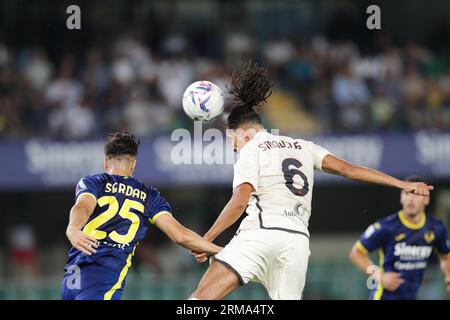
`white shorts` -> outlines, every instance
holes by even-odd
[[[229,268],[237,275],[242,284],[246,284],[250,281],[260,282],[266,288],[271,299],[276,300],[298,300],[302,298],[302,294],[305,283],[308,261],[310,253],[309,246],[309,240],[305,235],[276,230],[258,229],[241,230],[220,253],[215,256],[215,259]]]

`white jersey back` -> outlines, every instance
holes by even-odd
[[[234,166],[234,172],[233,189],[243,183],[249,183],[255,188],[246,211],[248,215],[241,223],[240,229],[254,229],[258,228],[271,229],[280,229],[309,235],[308,228],[308,223],[311,212],[311,205],[314,180],[314,169],[322,170],[322,160],[329,152],[325,149],[309,141],[282,136],[275,136],[265,131],[261,131],[241,149],[238,159]]]

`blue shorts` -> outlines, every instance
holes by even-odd
[[[119,300],[122,296],[125,279],[121,279],[121,273],[96,263],[92,262],[76,266],[71,266],[70,268],[66,268],[66,272],[61,285],[61,298],[64,300]]]

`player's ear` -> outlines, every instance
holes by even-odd
[[[104,170],[107,171],[108,171],[108,161],[106,157],[104,157]]]
[[[250,128],[244,131],[244,142],[247,143],[251,140],[252,134],[251,130],[252,130],[254,129]]]
[[[131,171],[134,172],[136,165],[136,159],[134,159],[133,161],[132,159],[131,166]]]

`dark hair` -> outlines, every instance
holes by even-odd
[[[261,124],[262,122],[260,117],[254,109],[255,106],[261,106],[265,103],[272,92],[271,90],[273,83],[269,80],[267,69],[259,67],[256,63],[248,60],[238,71],[234,71],[231,78],[231,86],[229,89],[230,94],[234,96],[235,104],[228,117],[228,123],[227,125],[229,129],[235,129],[244,123],[254,123]]]
[[[111,158],[118,157],[126,155],[131,156],[135,156],[137,155],[140,142],[135,136],[125,131],[121,131],[123,132],[118,132],[109,134],[106,142],[104,146],[104,153],[107,158]]]
[[[428,184],[426,180],[422,177],[417,175],[412,175],[407,177],[403,180],[405,181],[410,182],[422,182]]]

